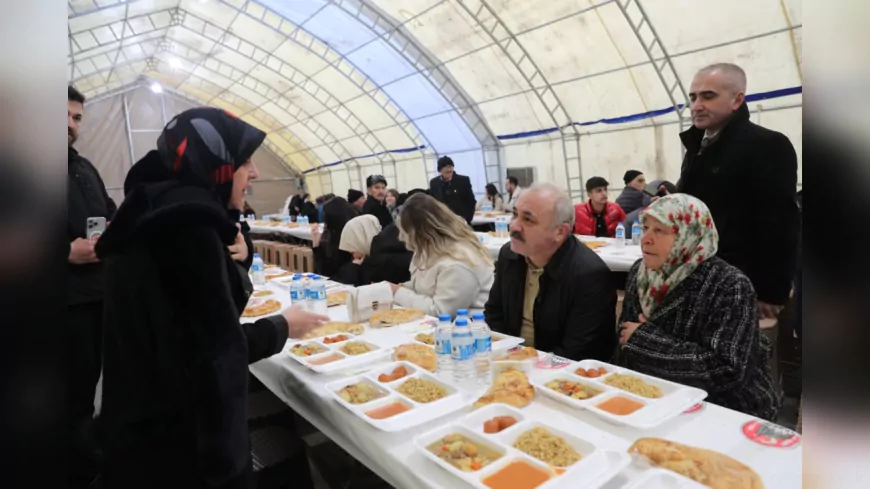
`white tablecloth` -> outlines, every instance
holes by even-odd
[[[278,226],[272,226],[252,225],[248,224],[252,233],[282,233],[301,239],[310,241],[312,239],[311,230],[309,227],[295,227],[291,228],[280,225]],[[323,224],[311,224],[311,226],[319,225],[322,233],[324,228]]]
[[[613,244],[615,240],[611,238],[597,238],[589,236],[575,236],[582,241],[604,241],[609,242],[607,246],[600,247],[594,250],[602,259],[612,271],[619,272],[627,272],[636,261],[641,258],[642,254],[640,247],[628,244],[623,248],[618,248]],[[510,238],[496,238],[491,236],[486,233],[478,233],[478,235],[483,237],[483,244],[490,252],[494,260],[497,259],[502,246],[509,242]]]
[[[349,412],[329,396],[323,385],[351,374],[321,375],[315,374],[284,355],[280,354],[251,365],[250,370],[270,390],[318,429],[387,482],[399,489],[445,488],[458,489],[469,487],[418,453],[413,446],[413,438],[417,435],[443,425],[470,412],[470,407],[404,432],[390,433],[378,431]],[[796,489],[802,486],[802,446],[789,449],[768,448],[748,440],[741,432],[742,425],[753,419],[749,416],[710,404],[697,412],[683,415],[655,429],[643,431],[611,425],[588,412],[576,411],[538,394],[532,404],[522,410],[527,416],[544,420],[566,431],[582,428],[589,441],[602,447],[625,450],[638,438],[645,436],[660,437],[694,446],[709,448],[728,455],[750,466],[760,474],[767,489]],[[603,487],[607,489],[619,489],[641,474],[636,466],[630,466]],[[392,328],[372,333],[380,344],[400,344],[407,338],[406,334]],[[342,306],[329,309],[334,320],[346,320],[347,310]],[[286,302],[287,292],[277,287],[279,298]],[[369,367],[373,368],[387,362],[385,360]],[[541,371],[536,369],[532,376],[540,375]]]

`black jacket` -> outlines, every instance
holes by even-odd
[[[344,265],[332,279],[338,282],[350,285],[358,286],[385,281],[396,284],[400,284],[410,280],[410,266],[413,256],[413,252],[407,250],[404,243],[398,239],[398,228],[395,224],[391,224],[382,230],[372,241],[370,255],[359,265],[349,262]]]
[[[546,266],[541,278],[534,310],[534,347],[542,351],[549,351],[566,358],[577,360],[590,359],[611,361],[616,343],[615,309],[617,297],[609,269],[597,254],[571,237],[559,248]],[[495,278],[485,310],[487,324],[495,331],[520,337],[523,320],[523,310],[527,265],[524,257],[513,252],[508,242],[501,250],[496,266]]]
[[[107,221],[111,221],[116,211],[116,205],[107,192],[104,184],[96,168],[85,158],[79,155],[72,147],[68,149],[68,189],[67,193],[68,203],[67,211],[68,217],[68,238],[67,257],[69,253],[69,246],[76,238],[86,238],[86,222],[89,217],[105,217]],[[67,305],[73,305],[102,300],[104,291],[104,275],[102,263],[76,265],[67,263]]]
[[[473,219],[476,206],[476,201],[469,178],[466,176],[454,174],[450,182],[446,182],[439,176],[430,180],[430,195],[446,205],[455,213],[470,223]]]
[[[616,202],[623,210],[627,214],[631,213],[637,209],[643,208],[651,203],[651,198],[641,191],[633,187],[627,187],[622,190],[621,194],[617,197]],[[626,227],[629,227],[629,223],[626,221]]]
[[[106,457],[103,487],[160,487],[172,480],[174,486],[234,488],[246,487],[251,472],[247,419],[248,364],[280,352],[288,336],[286,321],[279,315],[240,325],[239,317],[252,290],[245,268],[232,260],[227,249],[237,232],[235,223],[207,190],[170,181],[140,187],[126,198],[110,228],[97,244],[97,253],[106,265],[103,401],[100,419]]]
[[[782,305],[787,300],[793,279],[796,260],[799,220],[796,200],[797,162],[795,150],[787,137],[780,133],[758,126],[750,121],[748,107],[744,104],[721,131],[715,141],[699,155],[700,145],[705,131],[693,127],[680,135],[686,151],[678,187],[679,192],[690,194],[705,202],[710,210],[720,236],[718,256],[740,269],[750,278],[760,301]]]
[[[385,202],[379,201],[370,196],[367,197],[362,210],[362,215],[373,215],[378,219],[383,229],[393,223],[392,215],[386,205]]]
[[[760,334],[757,317],[756,300],[752,285],[744,274],[716,256],[706,261],[665,296],[664,300],[647,320],[631,335],[624,350],[627,367],[640,372],[706,390],[709,402],[765,419],[774,420],[781,402],[769,366],[770,346],[765,336]],[[638,297],[637,276],[641,259],[630,270],[620,322],[637,322],[642,311]]]

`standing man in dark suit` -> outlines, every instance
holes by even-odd
[[[78,136],[83,114],[84,95],[68,85],[68,239],[69,243],[67,275],[67,316],[68,388],[71,456],[70,487],[86,487],[97,473],[92,427],[95,391],[101,370],[104,281],[103,265],[97,257],[94,248],[98,238],[90,239],[87,235],[86,223],[89,217],[102,217],[109,221],[115,215],[116,205],[108,195],[104,184],[96,168],[73,148]]]
[[[455,173],[453,160],[447,156],[442,156],[437,163],[437,169],[441,176],[433,178],[430,182],[430,194],[435,198],[446,205],[456,214],[463,218],[470,224],[474,216],[476,201],[469,178]]]
[[[702,68],[694,77],[690,90],[693,126],[680,135],[686,150],[677,191],[697,197],[709,206],[720,236],[718,256],[740,269],[750,278],[757,293],[759,318],[775,318],[788,299],[794,275],[798,242],[799,217],[796,197],[797,175],[797,157],[792,144],[785,135],[751,123],[749,110],[745,102],[746,74],[741,68],[733,64],[721,63]]]

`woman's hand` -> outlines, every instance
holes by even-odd
[[[288,324],[288,338],[301,338],[313,329],[330,320],[329,316],[320,315],[305,310],[302,305],[296,305],[283,311],[282,314]]]
[[[620,331],[620,336],[619,341],[620,345],[625,346],[632,335],[640,325],[646,322],[646,318],[641,314],[639,317],[639,322],[623,322]]]
[[[239,228],[239,232],[237,232],[234,243],[228,247],[231,254],[232,260],[239,262],[243,262],[247,259],[248,255],[248,250],[247,245],[243,236],[240,230],[240,224],[235,224]]]

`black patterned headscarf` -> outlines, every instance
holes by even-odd
[[[266,137],[264,132],[221,109],[202,107],[187,110],[179,114],[167,124],[157,141],[157,150],[150,152],[131,169],[125,182],[125,193],[129,193],[140,184],[172,180],[209,189],[225,208],[228,204],[231,194],[233,176],[236,170],[248,160]]]

